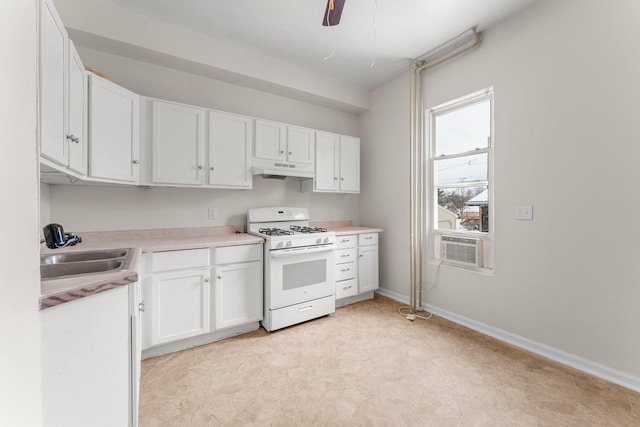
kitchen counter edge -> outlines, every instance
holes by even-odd
[[[127,239],[119,238],[111,240],[104,238],[99,241],[88,239],[79,245],[58,250],[50,250],[43,247],[42,253],[82,252],[109,249],[130,248],[136,252],[136,258],[132,263],[132,269],[113,273],[105,273],[41,281],[41,294],[39,300],[39,309],[43,310],[122,286],[127,286],[138,281],[139,277],[137,271],[141,254],[144,253],[243,245],[260,244],[264,242],[263,238],[243,233],[227,233],[199,236],[190,236],[182,238],[174,236],[165,236],[157,238],[148,237]]]

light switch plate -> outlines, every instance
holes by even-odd
[[[517,206],[515,210],[515,219],[518,220],[533,220],[533,206],[531,205],[525,205],[521,206]]]
[[[213,220],[216,219],[217,215],[217,208],[208,208],[208,216],[209,220]]]

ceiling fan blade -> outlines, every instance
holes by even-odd
[[[327,5],[323,17],[322,26],[334,26],[339,24],[342,12],[344,6],[345,0],[327,0]],[[333,10],[330,10],[330,5],[333,4]]]

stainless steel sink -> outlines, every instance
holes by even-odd
[[[40,255],[40,265],[57,264],[84,261],[101,260],[119,258],[126,256],[128,251],[124,249],[118,249],[116,250],[104,250],[98,251],[78,252],[55,254]]]
[[[41,280],[49,280],[84,275],[88,275],[119,271],[131,268],[131,261],[134,252],[130,249],[116,249],[114,250],[88,251],[86,252],[71,252],[56,254],[51,254],[41,255],[40,260],[40,266]]]

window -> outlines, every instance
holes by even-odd
[[[489,88],[431,109],[427,111],[427,119],[430,149],[429,163],[430,197],[429,210],[431,217],[429,230],[433,249],[431,258],[440,259],[471,267],[491,268],[491,245],[493,222],[492,202],[493,188],[492,176],[493,148],[492,118],[493,90]],[[458,256],[455,251],[478,251],[470,255]]]

